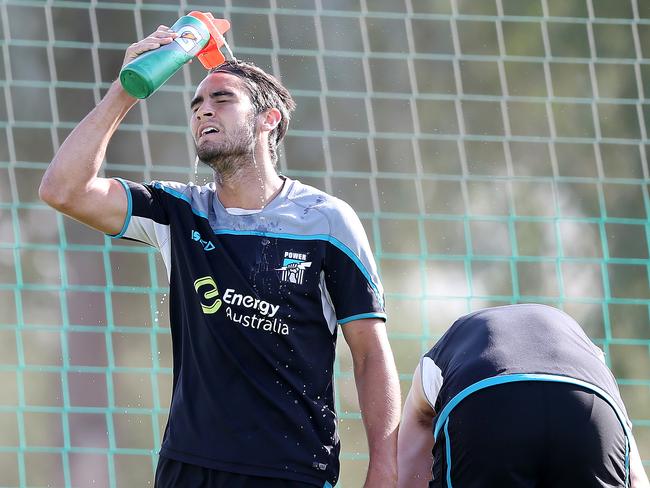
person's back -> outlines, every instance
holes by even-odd
[[[628,486],[630,449],[638,455],[631,435],[629,422],[613,376],[605,364],[603,354],[587,337],[579,325],[565,313],[545,305],[525,304],[484,309],[459,318],[443,336],[421,359],[404,412],[404,419],[400,432],[399,487],[424,486],[425,467],[431,473],[431,455],[423,455],[433,447],[433,479],[429,486],[571,487]],[[419,426],[429,424],[428,432]]]
[[[483,309],[459,318],[423,358],[422,363],[423,384],[435,384],[441,380],[432,376],[442,375],[442,387],[439,392],[431,391],[429,397],[436,398],[436,407],[447,404],[457,393],[481,380],[506,375],[547,374],[579,380],[604,389],[620,408],[624,408],[613,376],[605,364],[602,351],[589,340],[578,323],[565,313],[555,308],[538,304],[521,304]],[[491,384],[498,383],[500,379],[489,380]]]

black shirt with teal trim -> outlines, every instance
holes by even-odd
[[[318,486],[337,483],[339,471],[339,440],[336,424],[333,377],[337,325],[364,318],[385,319],[382,288],[365,232],[355,212],[345,202],[287,177],[280,194],[258,213],[223,208],[212,184],[204,186],[166,182],[143,184],[120,180],[128,196],[128,214],[122,230],[117,236],[142,242],[160,249],[167,270],[170,286],[170,317],[173,351],[173,390],[169,417],[160,452],[165,457],[224,471],[310,482]]]
[[[591,342],[579,324],[570,316],[558,309],[540,304],[521,304],[482,309],[459,318],[421,359],[422,386],[425,396],[438,416],[458,394],[482,381],[516,375],[524,378],[528,375],[540,375],[577,380],[601,390],[609,397],[624,416],[620,421],[630,424],[614,376],[606,365],[603,352]]]

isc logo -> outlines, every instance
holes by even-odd
[[[216,249],[215,248],[214,244],[210,241],[203,240],[200,233],[198,231],[194,230],[193,230],[191,234],[191,238],[195,241],[200,243],[203,247],[205,251],[210,251],[214,249]]]

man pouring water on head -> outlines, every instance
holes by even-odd
[[[324,487],[336,485],[339,474],[339,440],[333,394],[333,371],[336,340],[339,325],[351,350],[362,418],[368,439],[369,463],[365,487],[394,487],[396,482],[396,443],[400,399],[398,377],[386,333],[383,290],[365,232],[355,212],[343,201],[277,172],[278,147],[286,133],[295,104],[290,94],[278,80],[252,64],[230,59],[211,70],[198,86],[189,106],[190,128],[199,161],[213,169],[214,181],[204,186],[168,181],[137,182],[98,176],[107,146],[121,121],[138,100],[125,91],[119,80],[113,83],[102,101],[79,123],[59,149],[45,173],[39,192],[41,199],[62,213],[113,237],[139,241],[160,250],[170,282],[170,318],[174,360],[172,400],[156,473],[156,487]],[[179,34],[162,25],[153,34],[127,48],[124,63],[177,40]]]

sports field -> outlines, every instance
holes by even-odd
[[[650,469],[650,265],[649,252],[650,0],[335,0],[0,0],[0,487],[72,486],[117,487],[149,486],[169,408],[172,366],[166,271],[155,249],[105,237],[55,212],[38,200],[38,184],[59,143],[100,99],[117,75],[127,46],[191,10],[208,11],[233,23],[226,37],[237,58],[252,61],[280,78],[293,94],[298,107],[280,155],[281,172],[347,200],[360,215],[375,254],[386,293],[389,333],[405,395],[417,360],[459,315],[483,306],[541,301],[571,313],[603,351],[619,383],[646,469]],[[194,147],[187,127],[189,102],[205,71],[194,61],[128,115],[108,148],[104,174],[135,180],[210,181],[210,171],[194,167]],[[347,345],[340,339],[336,367],[337,404],[342,451],[342,488],[361,487],[368,457]]]

